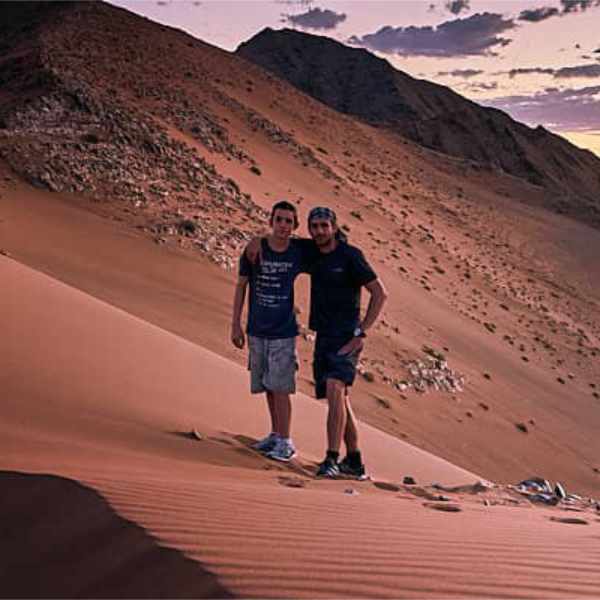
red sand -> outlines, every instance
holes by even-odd
[[[68,570],[39,554],[45,585],[37,591],[23,583],[23,571],[14,566],[31,559],[31,547],[10,536],[3,539],[10,568],[4,577],[9,595],[191,596],[232,594],[257,597],[567,597],[596,596],[600,585],[600,556],[597,551],[597,523],[586,512],[587,527],[551,522],[549,509],[482,505],[480,498],[454,495],[463,512],[438,512],[401,486],[376,484],[381,481],[399,482],[404,474],[412,474],[420,484],[473,482],[478,477],[364,425],[364,449],[376,482],[315,481],[309,474],[322,451],[325,407],[300,394],[295,398],[295,436],[302,458],[290,468],[274,464],[247,449],[247,442],[264,430],[264,406],[248,394],[244,369],[200,347],[2,256],[0,273],[10,293],[0,296],[0,313],[7,343],[1,349],[3,402],[0,432],[3,470],[70,478],[90,489],[67,492],[76,484],[56,479],[53,493],[34,496],[23,483],[8,479],[10,493],[24,492],[7,507],[27,539],[48,540],[56,553],[77,543],[81,568],[70,589],[63,584]],[[167,578],[151,587],[136,574],[136,565],[151,572],[160,567]],[[21,507],[33,503],[45,508],[34,521]],[[81,515],[81,511],[103,516],[95,530]],[[95,545],[110,536],[112,560]],[[195,427],[204,436],[199,442],[184,435]],[[187,573],[186,556],[194,561],[198,570]],[[44,490],[48,480],[38,477],[36,490]],[[60,502],[60,519],[51,511]]]

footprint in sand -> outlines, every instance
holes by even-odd
[[[572,524],[589,525],[588,521],[580,518],[570,517],[557,517],[551,516],[550,519],[551,521],[563,523],[568,524]]]
[[[423,503],[423,506],[436,510],[446,512],[461,512],[462,508],[455,504],[445,504],[431,503],[425,502],[427,503]]]
[[[212,441],[221,443],[229,446],[233,446],[236,444],[230,439],[214,436],[212,437],[207,438]]]
[[[373,483],[375,487],[387,491],[395,492],[399,492],[401,489],[398,485],[391,483],[380,481],[374,481]]]
[[[278,482],[282,485],[287,487],[298,488],[305,488],[308,482],[307,480],[298,477],[288,476],[278,476]]]

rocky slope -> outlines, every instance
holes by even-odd
[[[388,127],[424,146],[447,154],[476,161],[553,190],[553,209],[600,225],[600,160],[589,151],[582,150],[540,126],[533,129],[513,120],[505,113],[496,109],[483,107],[462,97],[448,88],[425,80],[416,79],[394,68],[386,61],[365,50],[348,47],[331,39],[288,29],[276,31],[267,28],[239,47],[237,53],[274,73],[308,94],[339,111],[356,116],[372,124]]]

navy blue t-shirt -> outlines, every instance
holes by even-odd
[[[338,242],[336,249],[330,253],[313,255],[309,269],[311,276],[311,303],[309,327],[320,335],[330,337],[343,337],[351,335],[360,323],[360,305],[361,287],[375,280],[377,276],[365,258],[361,250],[344,242]]]
[[[307,270],[305,262],[308,246],[300,243],[296,239],[291,240],[287,250],[282,252],[273,251],[266,240],[262,238],[262,262],[253,265],[243,253],[240,259],[239,274],[248,277],[250,288],[247,333],[253,336],[270,339],[290,338],[298,335],[298,327],[294,310],[294,281],[298,274]]]

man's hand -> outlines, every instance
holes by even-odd
[[[262,261],[262,246],[260,237],[254,237],[248,244],[245,249],[245,253],[248,260],[253,264],[255,264]]]
[[[363,347],[364,343],[363,342],[363,338],[355,337],[352,339],[341,348],[337,352],[338,355],[350,355],[361,351]]]
[[[242,328],[239,323],[234,323],[236,324],[232,324],[231,333],[231,340],[234,346],[240,349],[244,348],[245,342],[245,336]]]

